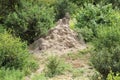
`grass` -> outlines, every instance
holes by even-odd
[[[45,76],[45,73],[40,73],[42,74],[37,74],[31,79],[34,80],[48,80],[48,77]]]
[[[46,71],[45,69],[46,76],[50,77],[54,77],[56,75],[64,74],[64,72],[70,69],[70,65],[64,62],[66,61],[62,59],[57,56],[50,56],[52,57],[48,57],[48,63],[46,65]]]
[[[78,53],[69,53],[63,57],[68,58],[74,60],[78,59],[82,59],[83,57],[83,55],[85,55],[91,52],[91,50],[92,49],[88,48],[83,50],[76,52]]]
[[[82,68],[76,68],[78,69],[73,69],[72,73],[72,77],[75,78],[83,75],[84,73],[84,69]]]
[[[0,80],[24,80],[24,76],[25,76],[24,72],[19,71],[21,70],[16,70],[12,69],[14,70],[4,69],[0,69]]]

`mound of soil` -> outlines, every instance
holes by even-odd
[[[77,32],[76,34],[73,30],[70,29],[68,20],[64,18],[62,19],[61,19],[57,22],[57,26],[49,30],[48,35],[46,37],[40,38],[37,40],[32,44],[31,44],[29,48],[30,48],[31,52],[36,53],[41,53],[45,52],[50,53],[62,53],[60,54],[72,52],[82,49],[86,48],[85,47],[84,41],[83,41],[81,37],[81,40],[78,40],[77,36]]]

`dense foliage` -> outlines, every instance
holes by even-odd
[[[78,5],[79,6],[83,6],[86,2],[87,4],[90,3],[94,5],[101,4],[103,5],[112,4],[113,8],[119,8],[120,6],[120,0],[68,0]]]
[[[20,36],[21,39],[24,40],[28,41],[28,43],[32,43],[33,41],[39,37],[44,36],[45,36],[50,28],[53,27],[53,24],[55,20],[57,21],[59,19],[64,17],[66,12],[69,12],[70,14],[75,13],[76,8],[77,10],[77,5],[76,5],[72,3],[68,1],[70,0],[65,0],[65,1],[63,0],[57,1],[58,0],[48,1],[39,0],[41,1],[36,0],[36,1],[31,0],[31,1],[22,0],[20,1],[9,1],[8,4],[11,2],[15,6],[11,7],[15,10],[13,12],[10,8],[10,12],[9,9],[5,10],[2,7],[9,7],[6,1],[6,4],[3,4],[1,3],[1,10],[5,11],[4,15],[1,14],[0,17],[1,21],[0,24],[5,25],[8,30],[12,30],[12,33],[16,35],[16,36]],[[2,2],[4,3],[4,1]]]
[[[98,36],[95,40],[94,42],[95,46],[95,50],[92,57],[92,62],[95,68],[105,77],[107,76],[110,70],[110,68],[113,72],[117,73],[115,72],[119,72],[120,68],[120,59],[119,61],[120,57],[119,58],[120,54],[120,34],[119,30],[120,28],[117,26],[111,26],[107,27],[103,27],[99,28],[98,33],[97,32]]]
[[[55,76],[56,75],[62,74],[67,68],[68,67],[64,61],[56,56],[52,56],[48,58],[48,63],[46,65],[47,67],[46,72],[46,76],[51,77]]]
[[[118,72],[115,76],[114,74],[111,70],[107,77],[107,80],[120,80],[120,74]]]
[[[55,16],[56,20],[63,18],[67,12],[71,14],[71,15],[75,13],[77,9],[78,8],[76,4],[73,3],[68,0],[58,0],[60,1],[56,1],[56,3],[54,5],[55,12],[56,14],[56,18]]]
[[[20,11],[12,13],[8,15],[5,21],[5,25],[6,25],[8,29],[12,29],[15,35],[18,36],[19,36],[24,40],[28,41],[30,43],[34,41],[34,38],[42,36],[46,34],[48,30],[49,29],[53,26],[54,16],[54,14],[52,10],[53,10],[52,8],[42,7],[42,6],[40,7],[37,5],[33,6],[27,6],[30,8],[23,9]],[[27,13],[26,11],[27,9]],[[44,13],[45,12],[47,13]]]
[[[0,80],[24,80],[24,76],[25,76],[24,72],[19,71],[21,70],[17,70],[13,69],[13,70],[6,69],[2,68],[4,69],[0,69]]]
[[[11,67],[18,68],[22,68],[23,64],[25,64],[24,60],[25,61],[27,61],[23,59],[29,56],[27,56],[26,44],[19,42],[19,39],[16,39],[14,38],[10,35],[6,33],[4,34],[0,34],[1,38],[0,36],[0,43],[1,41],[0,46],[0,58],[1,56],[0,61],[0,67],[6,67],[6,68],[10,67],[13,68]]]
[[[76,17],[77,21],[76,27],[80,29],[79,31],[83,36],[85,39],[85,41],[90,41],[93,39],[91,38],[97,37],[97,28],[101,26],[108,26],[113,25],[113,24],[118,22],[118,15],[116,11],[112,9],[112,5],[104,5],[106,6],[96,5],[97,6],[90,4],[85,4],[85,5],[84,9],[83,6],[80,11],[78,13]],[[84,32],[84,30],[87,30],[87,32]]]
[[[27,66],[31,63],[33,64],[31,64],[32,66],[30,67],[34,66],[34,63],[36,66],[36,63],[32,61],[32,60],[27,49],[27,44],[25,42],[21,42],[19,38],[17,38],[11,37],[13,36],[9,34],[5,32],[6,33],[0,33],[0,37],[1,35],[0,40],[0,58],[1,56],[0,61],[0,68],[2,67],[7,68],[14,69],[12,68],[19,69],[25,69],[25,66]],[[27,68],[29,68],[28,66]]]

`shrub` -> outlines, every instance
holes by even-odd
[[[112,9],[112,5],[110,4],[104,6],[100,5],[85,4],[85,8],[81,8],[83,9],[81,10],[80,11],[76,17],[76,18],[78,22],[77,26],[81,28],[86,26],[90,28],[94,28],[99,26],[100,25],[109,25],[109,26],[113,24],[114,22],[117,23],[120,17],[118,16],[120,16],[119,11],[114,11],[116,10]]]
[[[78,6],[82,6],[86,3],[91,3],[95,0],[68,0],[70,1],[78,5]]]
[[[24,76],[25,76],[24,72],[19,71],[21,70],[16,70],[12,69],[14,70],[4,69],[0,69],[0,80],[24,80]]]
[[[53,6],[55,10],[56,16],[56,22],[59,18],[60,19],[64,17],[66,12],[70,13],[70,15],[73,15],[76,11],[78,7],[77,8],[77,4],[76,6],[73,2],[72,4],[69,0],[58,0],[60,1],[57,0],[55,4]]]
[[[92,32],[89,32],[92,34],[89,36],[97,37],[97,30],[95,30],[101,26],[107,26],[107,27],[117,23],[119,23],[120,18],[117,18],[120,16],[119,12],[118,12],[114,10],[113,10],[111,5],[107,5],[103,6],[97,5],[96,6],[91,4],[85,4],[85,6],[86,7],[82,8],[81,9],[78,13],[76,17],[77,21],[76,27],[81,29],[83,28],[84,30],[84,27],[88,27],[87,28],[92,30]],[[87,40],[91,40],[91,39],[91,37],[87,37],[90,38],[90,39]]]
[[[29,44],[30,43],[31,43],[38,37],[44,36],[46,35],[48,30],[52,27],[53,27],[54,16],[53,9],[54,8],[51,8],[36,4],[34,4],[31,2],[27,1],[26,4],[24,1],[24,5],[22,9],[20,10],[15,11],[17,12],[10,13],[7,17],[5,21],[5,25],[7,26],[7,29],[12,29],[14,34],[17,36],[21,36],[19,37],[23,40],[27,40]]]
[[[46,66],[47,66],[46,72],[46,76],[51,77],[55,76],[56,75],[62,74],[66,69],[67,71],[67,66],[62,59],[59,58],[55,56],[52,56],[48,58],[48,62]]]
[[[119,55],[120,57],[120,48],[119,50],[120,47],[116,47],[118,48],[113,48],[111,51],[111,52],[106,49],[101,49],[101,51],[99,51],[95,52],[92,56],[92,62],[97,71],[98,71],[102,74],[104,78],[106,78],[111,68],[111,71],[112,69],[114,73],[119,72],[120,72],[120,62],[119,57],[120,59]]]
[[[56,3],[57,0],[36,0],[37,5],[39,1],[40,4],[48,5],[51,6]],[[32,1],[36,2],[34,0]]]
[[[95,41],[94,44],[96,48],[96,49],[100,50],[99,49],[106,48],[110,49],[109,50],[114,47],[115,47],[120,44],[120,33],[119,28],[120,30],[119,26],[119,22],[116,26],[116,24],[112,26],[107,27],[109,26],[101,26],[98,28],[97,29],[97,38],[93,41]]]
[[[42,74],[38,74],[33,77],[32,76],[32,80],[48,80],[48,77],[45,76],[45,73],[40,73]]]
[[[18,8],[22,7],[21,2],[21,0],[0,0],[0,23],[4,23],[4,19],[5,20],[7,15],[12,12],[15,12],[16,11],[16,7],[20,7]]]
[[[1,25],[0,26],[0,33],[4,33],[5,32],[5,28]]]
[[[115,7],[119,8],[120,6],[119,2],[120,4],[120,0],[68,0],[78,5],[79,6],[84,6],[85,3],[88,3],[86,4],[90,3],[95,5],[98,4],[106,5],[107,4],[112,4],[113,7],[115,8]]]
[[[120,6],[119,2],[120,4],[120,0],[103,0],[103,3],[106,4],[112,4],[113,8],[117,8],[115,7],[119,8]]]
[[[88,28],[89,27],[85,27],[80,29],[78,27],[77,30],[76,30],[78,34],[78,37],[81,41],[81,37],[83,37],[85,42],[87,42],[91,41],[94,37],[92,29]]]
[[[118,73],[115,75],[111,70],[107,77],[107,80],[120,80],[120,74]]]
[[[93,54],[92,55],[92,61],[93,65],[96,69],[96,70],[100,72],[103,76],[104,77],[106,78],[110,70],[111,69],[114,73],[119,72],[120,72],[120,59],[119,61],[120,55],[120,35],[119,28],[120,30],[119,26],[110,26],[112,27],[108,26],[110,27],[103,27],[99,28],[97,35],[98,35],[97,39],[94,40],[95,46],[95,50]]]
[[[20,6],[20,3],[21,3],[20,0],[11,0],[11,1],[7,0],[6,1],[2,0],[0,1],[0,9],[1,9],[1,13],[3,13],[4,11],[14,11],[16,6]],[[3,12],[2,12],[3,11]]]
[[[69,25],[72,30],[75,30],[75,26],[76,22],[77,22],[75,18],[74,18],[69,21]]]
[[[30,55],[27,49],[27,44],[25,42],[21,42],[19,38],[16,38],[6,32],[4,33],[0,33],[0,37],[1,35],[0,40],[0,67],[8,68],[12,69],[15,68],[13,69],[18,69],[22,70],[28,68],[26,69],[30,69],[32,70],[36,68],[37,67],[36,63]]]

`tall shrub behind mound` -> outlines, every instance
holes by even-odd
[[[6,18],[7,15],[11,12],[15,12],[17,10],[14,8],[18,7],[20,8],[21,6],[22,8],[21,1],[21,0],[0,0],[0,23],[3,23]]]
[[[76,16],[77,22],[76,27],[80,29],[81,34],[82,34],[86,41],[90,41],[93,37],[97,37],[97,28],[101,27],[99,26],[104,26],[106,27],[114,25],[114,24],[119,23],[119,16],[120,16],[119,12],[114,10],[113,8],[112,10],[112,6],[111,4],[103,6],[99,5],[85,4],[85,6],[86,7],[82,8],[81,9]],[[92,34],[89,34],[92,36],[88,38],[90,39],[86,38],[88,36],[84,36],[86,33],[83,32],[83,29],[86,29],[86,27],[91,30],[92,30]]]
[[[32,71],[32,68],[35,69],[37,65],[36,64],[35,62],[30,55],[27,49],[27,44],[25,42],[21,42],[19,38],[17,38],[11,37],[13,36],[7,33],[0,33],[0,68],[5,67],[3,68],[17,69],[24,70],[22,69],[26,70],[24,69],[30,69],[30,67]]]
[[[31,2],[27,1],[22,4],[24,4],[22,9],[20,11],[19,9],[15,12],[9,14],[6,19],[5,22],[6,27],[7,25],[7,29],[12,29],[14,33],[16,36],[20,36],[21,38],[22,39],[28,41],[28,43],[32,43],[34,40],[34,38],[42,36],[44,36],[51,27],[53,27],[54,15],[54,13],[52,12],[54,12],[52,7],[47,7],[40,4],[40,6],[38,2],[38,4],[32,4],[35,2]]]
[[[64,17],[65,17],[65,15],[67,12],[70,13],[70,17],[75,13],[77,12],[78,6],[77,5],[73,3],[68,0],[56,0],[56,2],[52,5],[54,8],[56,15],[55,17],[56,21]]]

